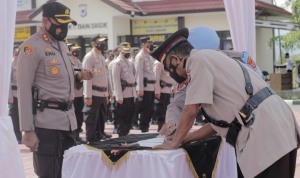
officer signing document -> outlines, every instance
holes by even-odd
[[[20,47],[18,62],[17,66],[18,90],[20,125],[21,131],[25,132],[22,141],[33,152],[34,171],[40,177],[61,177],[61,170],[64,151],[75,145],[75,134],[74,130],[78,128],[73,106],[75,84],[83,80],[88,80],[92,78],[94,74],[90,69],[83,69],[78,73],[74,73],[74,62],[68,47],[63,41],[67,35],[69,22],[76,26],[77,22],[70,18],[70,9],[59,3],[53,2],[42,5],[43,11],[42,25],[36,34],[27,39]]]
[[[151,56],[161,62],[166,70],[170,72],[170,76],[178,83],[186,82],[186,97],[185,104],[176,133],[173,139],[155,147],[158,149],[176,149],[182,144],[205,139],[217,134],[221,135],[226,141],[236,149],[237,161],[243,177],[249,178],[256,177],[260,178],[275,177],[294,177],[297,152],[299,146],[300,136],[300,128],[296,121],[292,111],[284,101],[272,91],[259,75],[241,63],[230,58],[221,52],[213,50],[194,50],[193,47],[187,40],[189,34],[188,29],[184,28],[176,32],[163,43]],[[192,126],[200,107],[209,124],[207,124],[198,130],[189,134],[188,133]]]

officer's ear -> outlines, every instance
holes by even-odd
[[[49,21],[47,17],[43,17],[42,20],[43,27],[44,26],[46,26],[47,25]]]

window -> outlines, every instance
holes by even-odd
[[[217,31],[217,33],[220,39],[220,44],[219,49],[222,50],[231,50],[233,47],[231,36],[230,31]]]
[[[123,42],[126,42],[126,37],[124,36],[118,36],[118,39],[117,44],[119,44]]]

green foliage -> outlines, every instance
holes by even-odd
[[[286,2],[286,6],[291,8],[293,16],[293,18],[292,22],[295,23],[295,27],[290,32],[283,36],[276,36],[270,39],[267,44],[268,48],[270,48],[272,47],[274,42],[281,42],[281,48],[285,49],[287,51],[292,51],[298,48],[300,48],[300,25],[300,0],[291,0],[291,2]]]

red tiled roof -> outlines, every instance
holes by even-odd
[[[223,0],[166,0],[156,1],[134,2],[134,3],[130,0],[103,0],[103,1],[117,9],[125,13],[129,13],[131,11],[140,12],[144,11],[148,15],[165,14],[182,13],[205,12],[220,11],[224,11],[225,9]],[[287,15],[291,16],[291,13],[277,6],[259,1],[255,1],[255,7],[259,9],[266,9],[277,12]]]
[[[29,19],[28,15],[34,11],[35,10],[30,10],[26,11],[18,11],[16,15],[16,24],[25,23],[30,23],[32,22],[31,19]]]
[[[292,16],[292,13],[291,13],[287,11],[282,8],[278,7],[279,6],[274,5],[259,1],[256,1],[255,3],[255,7],[258,8],[264,8],[278,12],[288,15]]]

